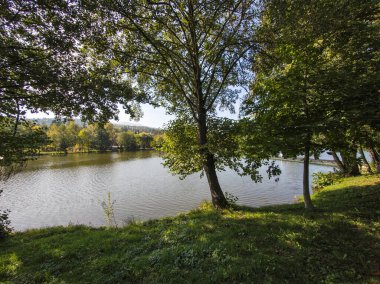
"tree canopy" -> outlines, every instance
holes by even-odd
[[[255,36],[261,48],[255,57],[253,68],[255,75],[252,87],[252,91],[245,104],[245,113],[252,115],[254,142],[269,144],[273,154],[280,151],[286,156],[304,155],[305,164],[304,175],[304,191],[306,207],[313,208],[309,197],[308,162],[311,152],[316,154],[323,149],[339,150],[350,168],[350,173],[359,173],[356,161],[357,145],[363,132],[359,129],[364,126],[377,128],[379,104],[378,82],[375,75],[378,68],[378,22],[376,18],[378,6],[374,1],[347,2],[343,1],[328,2],[324,1],[313,1],[309,2],[299,1],[275,0],[264,2],[259,31]]]
[[[94,38],[99,31],[96,27],[96,22],[87,9],[83,9],[80,1],[11,1],[1,1],[0,12],[0,128],[3,128],[0,147],[9,152],[15,152],[17,148],[10,148],[12,144],[4,142],[15,137],[5,130],[9,123],[18,124],[22,121],[26,112],[51,111],[58,115],[70,117],[74,115],[80,115],[84,119],[92,121],[97,120],[106,121],[117,116],[119,102],[133,115],[131,100],[136,98],[131,86],[119,70],[111,66],[109,62],[101,61],[85,43]],[[8,156],[1,155],[0,167],[5,166],[17,160]],[[32,144],[26,144],[28,140],[18,140],[19,147],[30,148]]]

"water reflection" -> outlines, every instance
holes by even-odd
[[[75,224],[89,224],[95,226],[104,225],[104,215],[100,203],[107,198],[107,192],[111,192],[112,199],[116,200],[115,211],[117,221],[120,225],[124,220],[132,217],[136,219],[145,220],[185,212],[194,208],[203,200],[209,200],[209,193],[207,182],[196,174],[188,177],[183,181],[172,175],[161,165],[162,160],[157,153],[148,151],[129,153],[82,154],[63,156],[45,156],[29,163],[25,171],[6,182],[0,183],[0,189],[5,190],[0,202],[0,208],[8,208],[12,211],[10,216],[14,229],[21,230],[29,228],[37,228],[45,226]],[[262,183],[256,184],[247,177],[240,177],[230,170],[219,173],[220,182],[223,189],[240,198],[238,203],[251,206],[260,206],[272,204],[292,203],[295,196],[302,194],[302,164],[282,161],[277,161],[283,171],[278,183],[273,180],[264,179]],[[328,166],[311,165],[311,172],[333,170]],[[265,168],[262,174],[265,176]]]

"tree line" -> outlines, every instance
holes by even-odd
[[[58,151],[66,153],[71,152],[75,153],[80,152],[89,152],[94,150],[101,151],[113,150],[116,151],[133,151],[141,149],[147,149],[160,148],[163,140],[163,134],[154,134],[137,131],[133,132],[122,126],[116,126],[110,123],[102,124],[96,123],[85,126],[78,125],[75,121],[72,120],[65,123],[53,123],[48,127],[42,127],[47,137],[47,144],[41,147],[41,151]]]

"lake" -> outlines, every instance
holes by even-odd
[[[192,175],[183,180],[170,174],[168,170],[161,165],[162,160],[157,152],[149,151],[94,154],[73,154],[65,156],[42,156],[37,160],[29,162],[26,169],[6,182],[1,182],[0,187],[4,192],[0,199],[0,209],[11,209],[10,218],[15,231],[49,226],[74,224],[84,224],[94,226],[100,226],[105,225],[105,218],[101,203],[107,199],[107,193],[111,192],[111,199],[115,200],[114,211],[117,223],[121,225],[127,220],[145,220],[174,215],[194,209],[204,200],[211,200],[207,182],[205,178],[200,178],[199,174]],[[277,161],[282,171],[279,181],[269,180],[265,175],[265,169],[261,169],[264,176],[263,183],[255,183],[248,177],[241,177],[229,169],[218,174],[222,189],[238,197],[238,204],[256,207],[273,204],[293,203],[298,195],[302,195],[302,163],[282,161]],[[310,174],[320,171],[325,172],[332,171],[332,167],[317,165],[311,165]]]

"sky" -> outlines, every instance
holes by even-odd
[[[163,128],[166,123],[175,118],[174,116],[166,114],[166,112],[164,108],[153,108],[151,105],[147,104],[142,104],[142,108],[143,114],[142,118],[140,118],[140,120],[136,122],[137,121],[130,120],[130,116],[124,112],[123,108],[120,106],[119,108],[120,112],[118,116],[119,116],[119,121],[110,121],[113,123],[126,123],[130,124],[130,123],[157,128]]]
[[[130,124],[134,124],[151,127],[158,128],[164,128],[165,124],[171,120],[173,120],[175,117],[171,115],[167,115],[164,108],[153,108],[151,105],[145,104],[142,105],[143,116],[138,122],[134,121],[130,119],[129,115],[125,114],[121,105],[119,108],[120,111],[119,116],[119,121],[110,121],[113,123],[121,124],[125,123]],[[54,114],[52,113],[47,114],[43,113],[27,113],[26,117],[30,119],[37,118],[54,118]],[[231,114],[228,112],[218,112],[218,116],[231,118],[236,120],[238,117],[238,106],[235,106],[236,112],[235,114]]]
[[[138,121],[131,120],[129,115],[125,114],[125,112],[121,105],[119,107],[119,121],[111,120],[112,123],[121,124],[125,123],[130,124],[146,126],[157,128],[163,128],[166,123],[174,118],[174,116],[167,115],[164,108],[153,108],[151,105],[145,104],[142,105],[142,110],[144,114],[142,118]],[[26,117],[30,119],[41,118],[55,118],[54,113],[50,112],[46,113],[33,113],[27,112]]]

